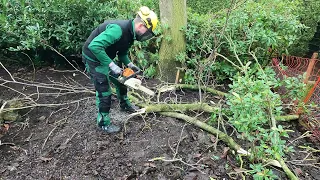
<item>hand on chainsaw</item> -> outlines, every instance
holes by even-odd
[[[135,65],[131,62],[128,64],[128,67],[132,69],[134,71],[136,72],[141,70],[140,69],[140,68]]]
[[[120,75],[122,70],[121,69],[120,67],[113,62],[112,61],[109,65],[110,68],[113,74],[114,73],[116,75]]]

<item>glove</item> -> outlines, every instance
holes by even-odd
[[[136,72],[141,70],[140,69],[140,68],[135,65],[131,62],[128,64],[128,67],[132,69],[134,71]]]
[[[120,75],[122,70],[121,69],[120,67],[113,62],[112,61],[109,65],[110,68],[113,74],[118,75]]]

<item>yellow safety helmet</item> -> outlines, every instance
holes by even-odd
[[[158,22],[158,18],[155,12],[154,12],[147,7],[145,6],[141,6],[143,7],[140,7],[138,12],[137,13],[141,19],[145,22],[146,27],[152,31],[153,32],[157,26]]]

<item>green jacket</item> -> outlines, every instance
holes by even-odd
[[[131,62],[128,56],[128,52],[133,43],[135,39],[134,23],[133,20],[113,20],[109,21],[106,21],[98,26],[95,30],[93,30],[84,45],[82,51],[83,56],[87,59],[96,62],[100,62],[102,66],[108,66],[113,60],[117,56],[120,61],[126,65]]]

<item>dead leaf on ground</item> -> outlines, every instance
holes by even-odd
[[[210,138],[210,139],[214,144],[216,141],[216,137],[212,135]]]
[[[37,119],[41,121],[42,121],[46,119],[46,116],[42,116]]]
[[[294,170],[297,175],[299,176],[303,174],[303,171],[299,168],[297,168]]]
[[[9,124],[3,124],[5,130],[8,131],[9,129]]]
[[[233,168],[235,172],[239,173],[247,171],[245,170],[247,169],[238,168]]]
[[[20,147],[13,144],[14,145],[10,146],[11,149],[17,151],[17,150],[21,150],[21,148]]]
[[[0,169],[0,174],[4,173],[7,169],[8,168],[2,168],[4,169]]]
[[[20,165],[18,163],[14,163],[10,166],[7,166],[7,168],[9,171],[13,171],[18,169],[16,168]]]
[[[151,167],[156,168],[156,165],[153,163],[145,163],[144,166],[147,167]]]
[[[44,157],[40,157],[40,160],[44,161],[42,162],[47,162],[51,160],[52,160],[52,156],[51,158]]]
[[[199,158],[203,155],[199,153],[198,154],[194,154],[193,157],[195,158]]]
[[[225,158],[227,156],[228,152],[230,149],[229,147],[224,147],[224,151],[222,155],[221,154],[221,158]]]

